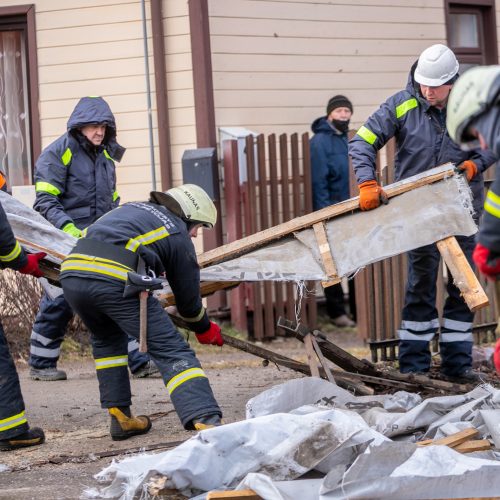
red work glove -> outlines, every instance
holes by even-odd
[[[210,322],[210,328],[206,331],[202,333],[196,333],[196,337],[198,341],[202,344],[206,344],[222,346],[225,343],[221,335],[221,330],[219,326],[214,322]]]
[[[366,211],[374,209],[379,207],[380,203],[388,204],[388,199],[387,195],[383,189],[379,186],[375,180],[370,180],[362,183],[358,186],[360,191],[359,200],[359,205],[361,210]]]
[[[490,250],[479,243],[475,247],[473,254],[473,259],[480,272],[484,274],[488,278],[495,281],[500,274],[500,255],[492,256]]]
[[[34,276],[35,277],[42,277],[43,274],[39,267],[39,261],[43,259],[47,254],[43,252],[32,254],[27,254],[27,264],[18,270],[20,273]]]
[[[478,171],[477,167],[474,161],[470,160],[466,160],[457,166],[457,169],[466,176],[467,181],[470,182],[473,177],[475,177]]]
[[[499,374],[500,376],[500,339],[498,340],[497,340],[493,357],[494,364],[497,374]]]

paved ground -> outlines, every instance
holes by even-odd
[[[56,382],[36,382],[29,379],[26,367],[18,367],[30,425],[40,425],[46,432],[47,442],[42,446],[0,454],[0,499],[46,499],[55,500],[78,499],[86,488],[97,486],[93,476],[109,464],[112,459],[122,456],[126,451],[141,447],[153,447],[187,439],[192,433],[183,429],[180,424],[160,378],[133,380],[134,414],[147,414],[153,419],[153,428],[146,436],[139,436],[123,442],[113,442],[108,435],[109,416],[99,407],[97,383],[92,359],[84,359],[67,361],[63,359],[59,366],[68,372],[68,380]],[[204,347],[199,357],[208,375],[226,421],[231,422],[244,419],[246,401],[268,388],[300,375],[295,372],[270,364],[264,368],[260,359],[225,346],[221,348]],[[264,346],[298,360],[305,361],[303,346],[296,340],[290,339]],[[339,345],[360,349],[362,345],[352,330],[336,334]],[[108,456],[101,458],[103,454],[113,455],[117,453],[116,457]]]

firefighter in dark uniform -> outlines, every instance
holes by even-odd
[[[18,376],[13,360],[10,354],[3,327],[0,322],[0,451],[5,451],[42,444],[45,439],[43,430],[36,427],[30,428],[28,424]],[[14,236],[3,207],[0,204],[0,267],[13,269],[22,273],[38,277],[42,276],[38,263],[47,254],[43,253],[26,254]]]
[[[140,305],[138,295],[129,296],[127,291],[138,278],[165,275],[174,294],[178,312],[190,325],[200,343],[222,345],[223,341],[218,325],[209,321],[200,296],[199,269],[191,237],[200,226],[213,227],[217,216],[215,206],[205,191],[196,185],[187,184],[165,192],[152,192],[150,202],[131,202],[111,211],[90,226],[61,266],[61,282],[67,301],[91,331],[93,351],[99,385],[101,404],[111,415],[111,436],[115,441],[146,432],[152,427],[149,418],[144,416],[133,417],[130,410],[131,402],[130,382],[127,372],[127,335],[138,338],[140,329]],[[220,424],[222,415],[211,389],[208,379],[193,351],[176,329],[168,315],[156,299],[149,296],[147,302],[147,345],[149,354],[159,368],[171,400],[185,429],[199,429]]]
[[[457,82],[450,95],[447,126],[450,135],[464,150],[480,147],[484,149],[489,148],[500,158],[500,65],[474,67],[467,71]],[[473,258],[479,270],[488,278],[497,282],[500,278],[500,170],[497,163],[494,181],[487,194],[484,206],[485,213],[481,224],[477,243],[473,254]],[[500,374],[500,339],[496,344],[494,358],[496,370]]]
[[[459,64],[453,52],[443,44],[436,44],[424,50],[410,72],[406,89],[388,98],[357,132],[350,143],[349,151],[360,190],[360,209],[365,210],[374,209],[387,200],[375,177],[375,162],[377,153],[393,136],[396,140],[395,179],[401,180],[447,162],[453,162],[466,176],[473,195],[473,205],[477,220],[482,210],[484,186],[482,173],[497,159],[493,153],[479,150],[463,151],[450,139],[446,129],[447,100],[453,85],[458,78]],[[436,305],[436,286],[440,256],[435,244],[408,251],[408,274],[401,326],[398,332],[399,340],[399,368],[402,373],[428,373],[431,363],[429,344],[440,328],[441,373],[445,378],[458,382],[470,383],[480,381],[478,374],[472,370],[472,327],[474,315],[464,301],[450,274],[447,285],[448,295],[444,305],[441,326]],[[457,239],[465,255],[472,265],[472,254],[475,243],[473,236],[459,236]]]
[[[117,143],[115,118],[107,102],[102,97],[85,97],[79,100],[68,121],[67,132],[45,148],[36,163],[35,172],[36,199],[33,207],[57,228],[77,238],[81,236],[83,230],[101,216],[119,205],[120,198],[116,189],[116,174],[115,161],[121,162],[125,149]],[[44,294],[32,329],[30,356],[30,375],[34,380],[51,381],[66,379],[66,372],[57,368],[60,349],[68,324],[74,315],[63,295],[52,299]],[[147,354],[139,352],[137,342],[132,338],[129,344],[129,364],[131,372],[136,376],[148,376],[155,370]]]

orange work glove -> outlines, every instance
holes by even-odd
[[[466,176],[467,181],[470,182],[473,177],[475,177],[478,171],[477,167],[474,161],[470,160],[466,160],[457,166],[457,169]]]
[[[21,268],[18,271],[23,274],[31,275],[35,277],[43,277],[43,274],[39,267],[39,261],[43,259],[47,254],[43,252],[38,252],[40,253],[27,254],[27,263]]]
[[[366,211],[374,209],[379,207],[380,203],[388,204],[388,199],[387,195],[383,189],[379,186],[375,180],[370,180],[362,183],[358,186],[360,191],[359,200],[359,205],[361,210]]]

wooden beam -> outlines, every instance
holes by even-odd
[[[458,287],[466,303],[473,312],[490,304],[487,296],[465,256],[455,237],[452,236],[437,242],[437,246],[445,263],[453,276],[455,285]]]
[[[283,237],[288,236],[295,232],[312,226],[317,223],[325,221],[337,216],[359,209],[359,197],[355,197],[345,201],[302,216],[281,224],[253,234],[241,239],[203,253],[198,256],[198,262],[201,268],[216,264],[249,252]],[[401,181],[392,186],[386,186],[384,189],[389,198],[402,194],[413,189],[439,181],[454,174],[454,164],[448,163],[442,166],[443,170],[411,182]]]
[[[442,445],[452,447],[452,448],[469,440],[472,438],[477,436],[479,432],[476,428],[468,428],[463,430],[446,437],[435,440],[428,440],[417,442],[417,446]]]
[[[460,444],[454,447],[455,451],[462,453],[469,453],[479,451],[486,451],[491,449],[491,443],[486,438],[481,440],[470,440]]]
[[[206,499],[209,500],[262,500],[262,497],[258,496],[251,488],[246,490],[217,491],[212,491],[207,493]]]
[[[323,266],[328,277],[332,282],[333,285],[336,278],[339,281],[337,270],[332,254],[328,239],[324,222],[319,222],[315,224],[314,223],[313,227],[320,254],[323,264]]]

